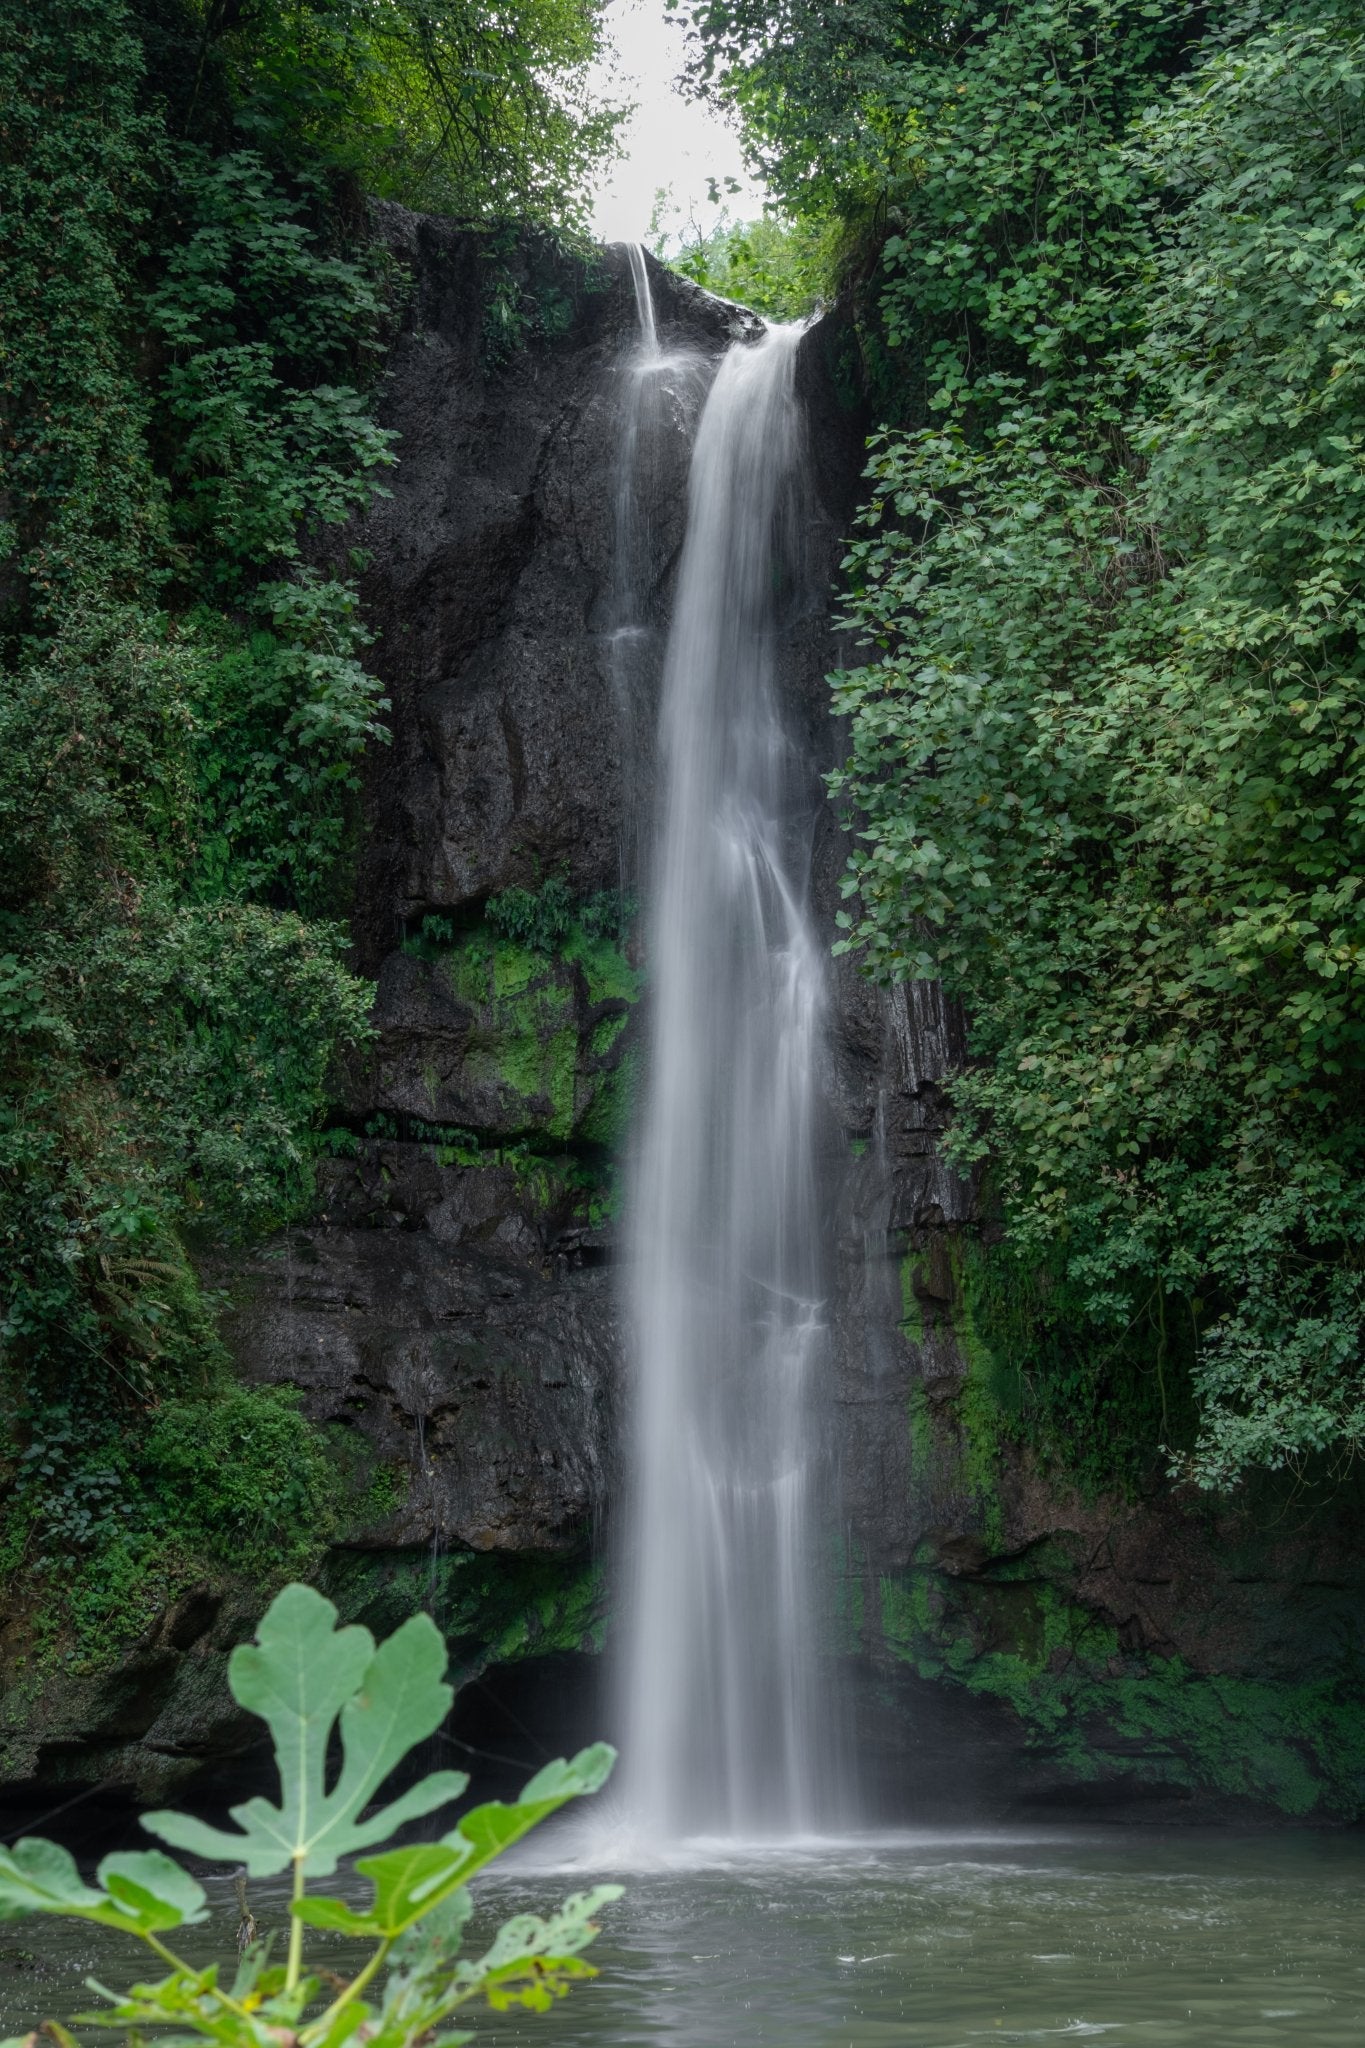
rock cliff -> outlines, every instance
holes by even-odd
[[[378,980],[375,1047],[346,1076],[317,1218],[232,1271],[228,1335],[244,1376],[300,1388],[307,1414],[348,1437],[373,1484],[322,1573],[345,1610],[384,1628],[417,1599],[435,1607],[466,1685],[450,1740],[500,1752],[610,1713],[593,1691],[611,1600],[603,1562],[618,1479],[623,1354],[612,1263],[622,1157],[648,994],[633,904],[640,836],[649,823],[656,656],[682,530],[687,450],[699,379],[682,366],[648,483],[644,623],[625,694],[613,640],[621,419],[636,308],[622,250],[585,265],[531,238],[494,262],[478,235],[383,207],[379,227],[413,282],[409,311],[386,370],[383,418],[401,437],[392,493],[347,540],[368,553],[363,593],[392,707],[393,743],[371,764],[354,915],[361,965]],[[1058,1810],[1357,1815],[1365,1790],[1365,1727],[1353,1689],[1363,1613],[1357,1497],[1260,1496],[1234,1510],[1177,1495],[1156,1478],[1130,1497],[1089,1499],[1012,1434],[1012,1364],[976,1283],[976,1192],[941,1162],[942,1076],[962,1055],[961,1026],[934,988],[878,992],[846,960],[836,963],[824,1143],[832,1255],[830,1428],[838,1505],[834,1601],[872,1803],[879,1817]],[[49,1691],[11,1714],[12,1779],[155,1789],[222,1778],[246,1733],[222,1693],[223,1654],[251,1623],[250,1600],[209,1590],[161,1621],[138,1657],[63,1706]],[[823,678],[839,653],[825,603],[861,467],[855,348],[833,318],[809,335],[800,367],[812,440],[808,604],[792,622],[787,676],[811,763],[811,886],[832,939],[844,831],[818,780],[840,757]],[[662,344],[704,361],[740,338],[752,318],[651,267]]]

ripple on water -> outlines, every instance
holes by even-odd
[[[1098,2040],[1138,2048],[1361,2048],[1365,2019],[1365,1843],[1348,1836],[1158,1836],[1136,1831],[969,1838],[941,1835],[716,1850],[644,1869],[617,1866],[629,1893],[604,1916],[599,1982],[576,1990],[551,2018],[491,2014],[476,2030],[490,2048],[846,2048],[968,2048],[984,2041]],[[91,2004],[82,1979],[128,1982],[129,1956],[103,1930],[16,1922],[0,1946],[0,2036],[22,2033],[47,2014],[64,2017]],[[584,1843],[565,1833],[481,1888],[476,1928],[487,1932],[510,1911],[542,1909],[585,1882]],[[227,1878],[211,1879],[212,1920],[185,1942],[194,1960],[230,1954],[236,1912]],[[285,1893],[279,1883],[252,1890],[259,1918],[282,1925]]]

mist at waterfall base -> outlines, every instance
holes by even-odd
[[[826,1336],[815,1146],[825,949],[807,911],[810,781],[784,724],[778,657],[788,605],[802,586],[803,428],[793,383],[800,328],[778,328],[734,342],[716,368],[699,417],[689,466],[686,528],[663,661],[653,845],[643,853],[652,1016],[648,1073],[629,1182],[627,1257],[633,1404],[621,1660],[621,1824],[638,1849],[662,1850],[689,1837],[796,1838],[845,1815],[835,1709],[819,1642],[817,1541],[822,1504],[818,1386]],[[640,693],[621,653],[639,647],[651,582],[640,479],[681,365],[660,350],[642,251],[629,250],[640,328],[623,418],[613,675],[623,716]]]

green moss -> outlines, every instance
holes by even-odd
[[[552,1028],[562,1018],[567,1002],[565,990],[538,991],[516,1020],[499,1018],[506,1026],[479,1062],[497,1078],[509,1098],[508,1114],[556,1139],[568,1138],[573,1131],[578,1039],[572,1024]]]
[[[1017,1378],[980,1337],[966,1292],[958,1285],[952,1312],[952,1329],[966,1369],[953,1408],[938,1415],[931,1409],[922,1386],[912,1391],[909,1416],[911,1484],[918,1494],[927,1494],[938,1484],[973,1498],[985,1538],[994,1550],[1003,1546],[1003,1524],[998,1492],[1002,1445],[1018,1403]],[[916,1346],[926,1341],[924,1310],[915,1286],[922,1273],[922,1258],[911,1252],[900,1261],[901,1333]]]
[[[1348,1675],[1291,1682],[1194,1673],[1181,1659],[1125,1660],[1115,1629],[1041,1579],[952,1579],[922,1565],[880,1584],[881,1625],[886,1646],[922,1677],[1002,1701],[1021,1719],[1031,1747],[1044,1752],[1078,1783],[1114,1775],[1250,1798],[1297,1817],[1318,1813],[1356,1819],[1365,1808],[1365,1706]]]
[[[390,1519],[405,1502],[410,1484],[409,1468],[401,1463],[373,1465],[373,1450],[368,1440],[356,1429],[333,1423],[326,1431],[328,1455],[336,1475],[339,1489],[336,1536],[341,1540],[368,1530]]]
[[[408,949],[438,961],[459,999],[477,1013],[466,1064],[471,1080],[495,1082],[503,1097],[503,1115],[521,1129],[561,1142],[578,1136],[590,1144],[613,1146],[622,1139],[630,1089],[619,1047],[631,1015],[628,1009],[589,1022],[582,1006],[585,987],[589,1011],[605,1001],[634,1005],[642,982],[615,939],[569,915],[566,897],[552,920],[541,916],[539,898],[516,891],[510,931],[483,924],[437,945],[425,935]],[[615,1053],[617,1063],[603,1072],[601,1063]]]
[[[915,1283],[920,1271],[920,1260],[911,1253],[901,1259],[899,1270],[901,1301],[901,1316],[899,1328],[908,1341],[916,1345],[923,1344],[925,1333],[923,1308],[915,1289]]]
[[[534,984],[543,983],[546,975],[546,961],[540,954],[511,940],[499,937],[495,942],[492,954],[491,992],[495,1002],[500,1003],[519,998]]]
[[[609,1000],[621,1000],[633,1005],[639,999],[643,981],[642,973],[631,966],[621,946],[608,938],[590,933],[578,924],[564,943],[562,958],[581,968],[586,981],[590,1003],[596,1004]]]
[[[572,1578],[561,1580],[536,1594],[512,1623],[489,1644],[489,1662],[519,1661],[528,1657],[567,1652],[600,1652],[605,1638],[605,1587],[599,1566],[583,1568]]]
[[[629,1013],[619,1012],[601,1018],[593,1028],[589,1040],[590,1051],[597,1058],[605,1057],[620,1037],[629,1020]]]
[[[432,1613],[451,1647],[454,1682],[466,1682],[490,1664],[564,1652],[595,1652],[601,1649],[605,1627],[606,1595],[600,1567],[573,1560],[457,1550],[435,1557],[426,1549],[380,1555],[336,1551],[330,1555],[321,1583],[348,1619],[362,1620],[378,1634],[385,1633],[418,1608]]]
[[[494,942],[492,933],[482,927],[458,936],[450,946],[440,948],[437,956],[455,994],[464,1002],[475,1008],[482,1008],[491,1000],[492,992]],[[429,948],[424,944],[410,949],[424,954]]]
[[[910,1459],[910,1483],[916,1499],[928,1499],[932,1487],[937,1466],[935,1428],[926,1392],[922,1384],[915,1383],[910,1392],[908,1420]]]
[[[977,1379],[991,1386],[1003,1433],[1031,1445],[1044,1463],[1065,1474],[1090,1501],[1114,1491],[1133,1498],[1150,1469],[1159,1444],[1185,1442],[1193,1427],[1188,1375],[1190,1333],[1183,1323],[1172,1332],[1165,1375],[1156,1372],[1154,1302],[1120,1332],[1098,1328],[1078,1290],[1047,1270],[1026,1266],[1004,1245],[987,1245],[965,1234],[953,1246],[961,1302],[956,1320],[963,1353],[981,1366]]]
[[[626,1050],[614,1068],[593,1078],[588,1104],[579,1121],[579,1134],[584,1140],[614,1151],[620,1151],[630,1126],[639,1074],[639,1058],[633,1050]]]

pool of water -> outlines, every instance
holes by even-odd
[[[738,1853],[720,1848],[653,1870],[525,1866],[481,1886],[479,1921],[489,1931],[507,1912],[545,1909],[568,1892],[613,1875],[629,1889],[609,1911],[593,1956],[602,1973],[548,2016],[487,2016],[473,2024],[491,2048],[656,2048],[965,2048],[974,2043],[1102,2039],[1113,2048],[1332,2048],[1365,2042],[1365,1839],[1352,1835],[1215,1836],[1128,1830],[975,1837],[940,1835]],[[63,2017],[92,2003],[81,1982],[91,1972],[116,1985],[130,1980],[128,1947],[100,1931],[27,1920],[0,1928],[0,2036],[23,2032],[48,2013]],[[236,1914],[228,1882],[212,1879],[213,1920],[183,1939],[193,1957],[230,1956]],[[283,1923],[283,1893],[277,1884],[253,1887],[253,1904],[263,1923]]]

